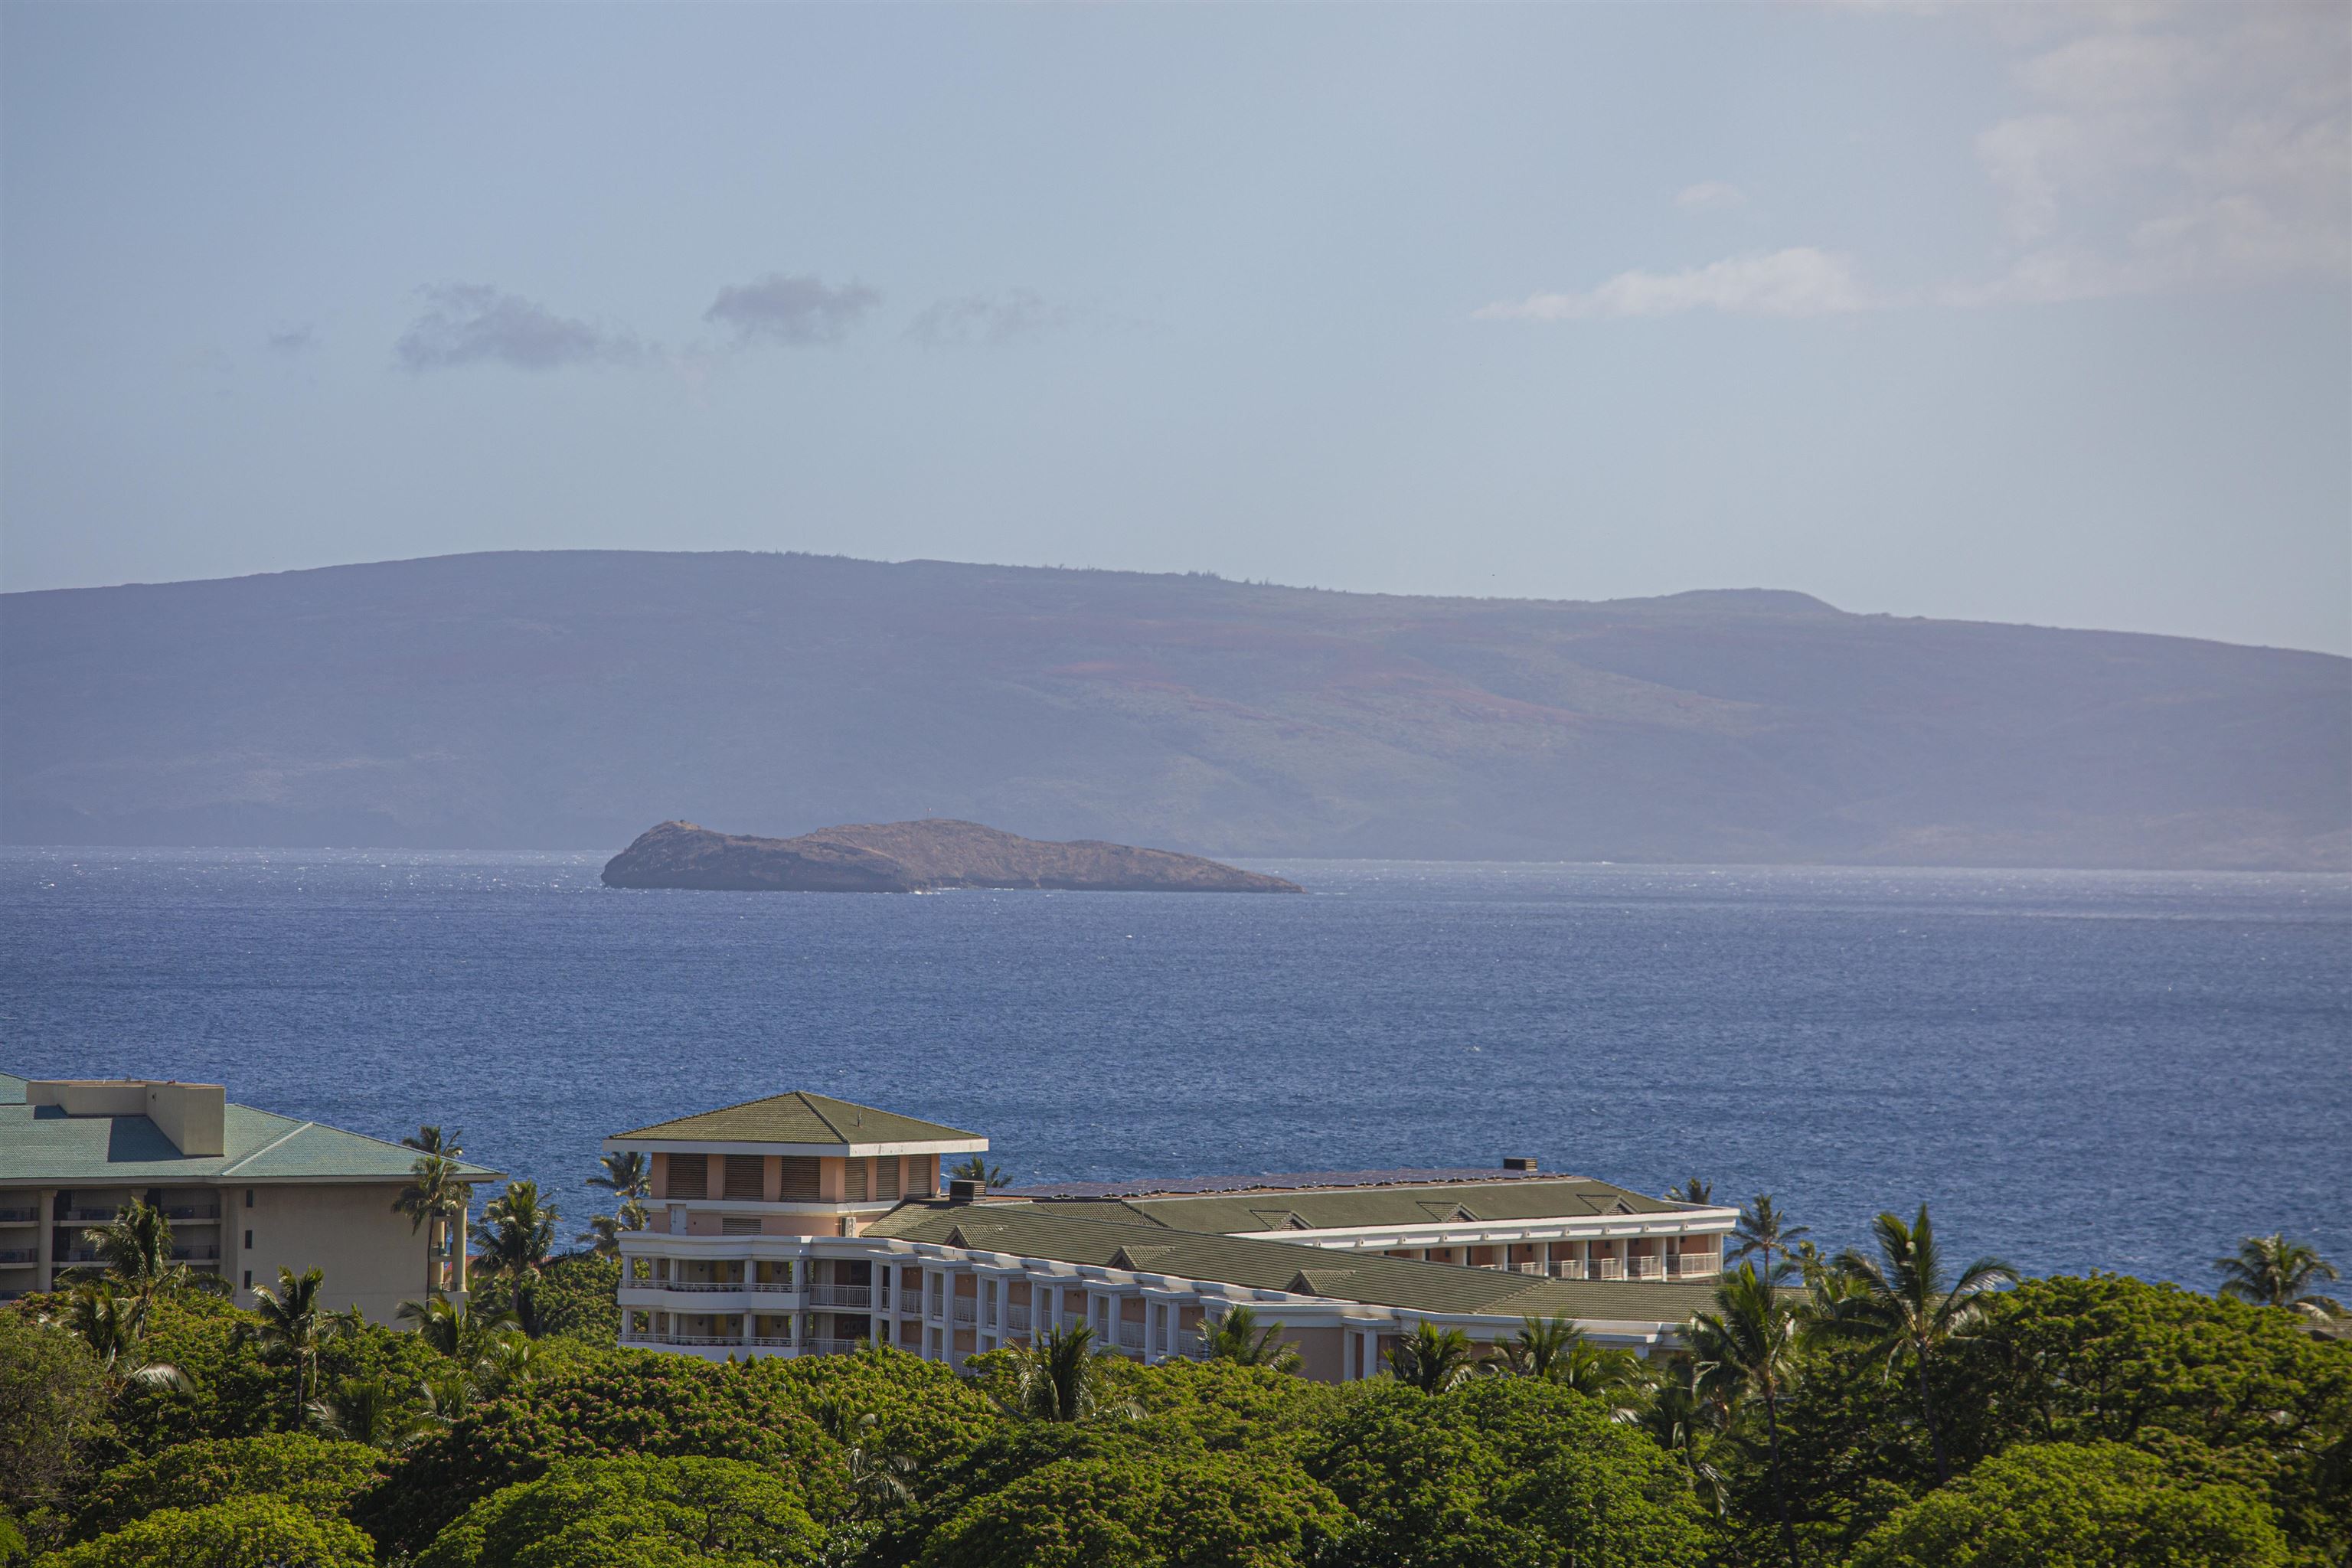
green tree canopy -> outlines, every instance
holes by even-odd
[[[370,1539],[344,1520],[319,1515],[292,1503],[270,1497],[238,1496],[200,1508],[159,1510],[115,1532],[37,1558],[34,1568],[373,1568],[376,1557]]]
[[[477,1503],[441,1532],[416,1559],[416,1568],[743,1568],[814,1562],[824,1540],[795,1487],[773,1470],[731,1458],[625,1457],[567,1460],[553,1467],[541,1478],[506,1488]]]
[[[117,1467],[98,1479],[79,1502],[76,1530],[86,1536],[119,1530],[161,1509],[197,1509],[233,1496],[269,1496],[327,1518],[345,1515],[352,1499],[381,1479],[388,1466],[385,1455],[363,1445],[293,1433],[280,1433],[251,1437],[194,1440]]]
[[[2289,1550],[2270,1509],[2253,1494],[2231,1485],[2180,1485],[2156,1458],[2125,1445],[2025,1444],[1988,1460],[1961,1479],[1902,1510],[1864,1542],[1851,1568],[2286,1568]]]
[[[17,1508],[58,1498],[71,1486],[83,1466],[82,1446],[105,1418],[105,1394],[103,1368],[85,1346],[61,1330],[43,1325],[23,1312],[0,1311],[0,1507]]]

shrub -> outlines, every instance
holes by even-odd
[[[417,1557],[415,1568],[604,1568],[625,1563],[635,1568],[727,1568],[812,1562],[824,1542],[793,1486],[757,1466],[728,1459],[614,1458],[563,1461],[538,1479],[509,1487],[477,1503],[448,1527]]]
[[[37,1558],[34,1568],[373,1568],[375,1554],[370,1539],[345,1521],[319,1516],[302,1508],[272,1498],[236,1497],[198,1509],[163,1509],[113,1533]]]

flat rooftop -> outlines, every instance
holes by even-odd
[[[994,1196],[1034,1199],[1108,1199],[1438,1185],[1459,1184],[1510,1182],[1590,1182],[1590,1178],[1558,1173],[1475,1168],[1400,1168],[1361,1171],[1333,1171],[1172,1178],[1137,1177],[1106,1182],[1052,1182],[1003,1189]]]

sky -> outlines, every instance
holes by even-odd
[[[492,548],[753,549],[1183,572],[1360,590],[1594,599],[1741,585],[1801,589],[1852,610],[2118,628],[2352,653],[2352,6],[1238,6],[61,5],[0,7],[0,584],[13,590],[205,577]]]

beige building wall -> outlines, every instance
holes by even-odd
[[[281,1266],[299,1274],[313,1266],[323,1271],[322,1301],[335,1310],[357,1304],[373,1322],[393,1327],[400,1304],[426,1295],[428,1254],[426,1229],[412,1230],[410,1218],[391,1208],[404,1182],[373,1184],[285,1184],[223,1188],[223,1228],[229,1232],[223,1262],[235,1287],[237,1305],[253,1306],[252,1286],[276,1287]]]

